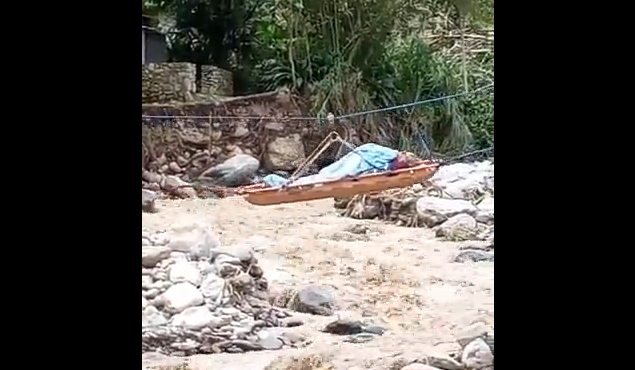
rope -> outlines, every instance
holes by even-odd
[[[334,120],[338,120],[391,111],[399,110],[426,104],[475,94],[495,89],[493,84],[491,84],[471,91],[434,98],[418,101],[406,104],[366,111],[342,115],[333,117]],[[253,120],[277,120],[300,121],[322,121],[325,117],[291,116],[284,117],[274,116],[192,116],[172,115],[168,116],[146,115],[142,115],[142,119],[157,119],[161,120],[180,119],[195,119],[218,120],[248,119]]]
[[[460,155],[454,156],[444,160],[440,161],[440,165],[447,165],[454,161],[477,154],[489,152],[494,150],[494,146],[478,150],[471,151]]]
[[[310,156],[306,158],[303,164],[294,172],[289,179],[289,184],[293,183],[306,167],[310,166],[332,143],[339,142],[347,147],[367,164],[376,171],[383,171],[383,169],[379,168],[362,156],[355,147],[342,138],[335,132],[331,132],[316,148]],[[336,117],[329,114],[329,121],[356,117],[371,114],[398,110],[439,101],[475,94],[494,89],[494,83],[471,91],[424,100],[396,106],[343,115]],[[301,121],[318,120],[320,118],[291,116],[286,117],[268,116],[253,117],[245,116],[162,116],[142,115],[142,119],[198,119],[215,120],[232,119],[246,119],[263,120],[268,119],[275,120],[284,119],[294,121]],[[445,165],[462,158],[476,154],[489,151],[494,149],[493,145],[492,147],[465,153],[440,162],[440,165]],[[430,149],[422,138],[426,151]],[[207,190],[216,190],[214,186]]]
[[[204,119],[208,120],[212,119],[221,120],[244,119],[259,120],[279,120],[304,121],[316,120],[316,117],[310,117],[290,116],[286,117],[274,116],[212,116],[186,116],[176,115],[166,116],[146,115],[142,115],[142,119]]]
[[[358,152],[356,148],[345,140],[336,132],[332,131],[313,151],[298,168],[289,178],[288,181],[287,186],[294,182],[302,175],[304,170],[309,166],[327,149],[334,143],[337,142],[348,147],[354,153],[360,157],[362,161],[363,161],[376,171],[381,172],[386,170],[375,165]]]
[[[403,109],[425,104],[439,101],[446,100],[458,97],[470,95],[494,89],[494,83],[471,91],[435,98],[424,100],[396,106],[389,107],[373,110],[362,112],[348,114],[339,116],[334,119],[343,119],[378,113],[397,110]]]

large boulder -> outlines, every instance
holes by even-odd
[[[416,204],[416,211],[426,226],[433,227],[446,221],[453,216],[464,213],[469,215],[474,216],[477,211],[476,207],[469,201],[457,199],[448,199],[433,197],[421,197]]]
[[[490,160],[474,164],[460,163],[441,167],[431,179],[434,184],[442,189],[447,196],[454,199],[463,199],[472,200],[480,195],[493,192],[493,181],[494,167]]]
[[[292,171],[298,168],[305,159],[305,149],[300,134],[293,134],[285,137],[278,137],[268,144],[263,158],[265,169],[272,172],[277,171]]]
[[[476,220],[468,214],[461,213],[451,217],[437,228],[436,233],[436,237],[443,237],[449,240],[457,241],[478,240],[479,233],[480,229]]]
[[[254,177],[260,166],[259,160],[247,154],[238,154],[228,159],[222,163],[211,168],[205,171],[199,176],[198,180],[208,180],[215,185],[221,186],[232,187],[246,185],[250,183],[252,178]]]

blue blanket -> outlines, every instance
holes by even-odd
[[[368,173],[385,171],[389,170],[391,162],[398,156],[398,151],[372,143],[368,143],[360,146],[332,164],[320,170],[318,174],[300,178],[293,182],[294,185],[298,185],[333,180],[338,180],[346,177],[355,176]],[[282,186],[288,183],[288,180],[278,175],[272,174],[264,177],[263,180],[267,186],[272,187]]]

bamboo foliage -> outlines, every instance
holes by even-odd
[[[173,15],[171,26],[175,34],[172,53],[174,59],[190,59],[200,63],[208,61],[233,70],[241,93],[270,91],[284,86],[306,99],[311,114],[319,116],[332,112],[336,115],[369,110],[468,91],[493,82],[493,0],[199,0],[162,0],[151,5]],[[420,152],[431,148],[438,151],[462,150],[469,146],[490,144],[493,140],[493,94],[454,99],[400,111],[358,117],[346,123],[362,141],[371,141]]]

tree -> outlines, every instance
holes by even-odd
[[[172,60],[214,65],[233,71],[235,91],[240,94],[273,90],[283,86],[306,99],[311,113],[321,117],[332,111],[337,115],[397,105],[465,91],[493,80],[493,38],[490,52],[475,54],[468,52],[471,45],[464,31],[476,33],[484,26],[493,28],[493,0],[189,0],[149,0],[141,4],[149,11],[161,13],[166,20]],[[460,149],[472,143],[472,132],[476,132],[483,143],[493,140],[493,95],[475,102],[465,99],[454,99],[403,111],[360,116],[352,123],[361,139],[409,149],[420,149],[424,141],[439,149]],[[429,34],[433,28],[433,39]]]
[[[264,0],[154,0],[145,2],[147,8],[154,9],[169,19],[169,28],[170,56],[175,61],[191,62],[199,65],[204,64],[213,64],[217,66],[234,72],[239,76],[244,74],[243,70],[248,70],[252,60],[252,44],[256,13]],[[243,85],[239,79],[237,89]]]

